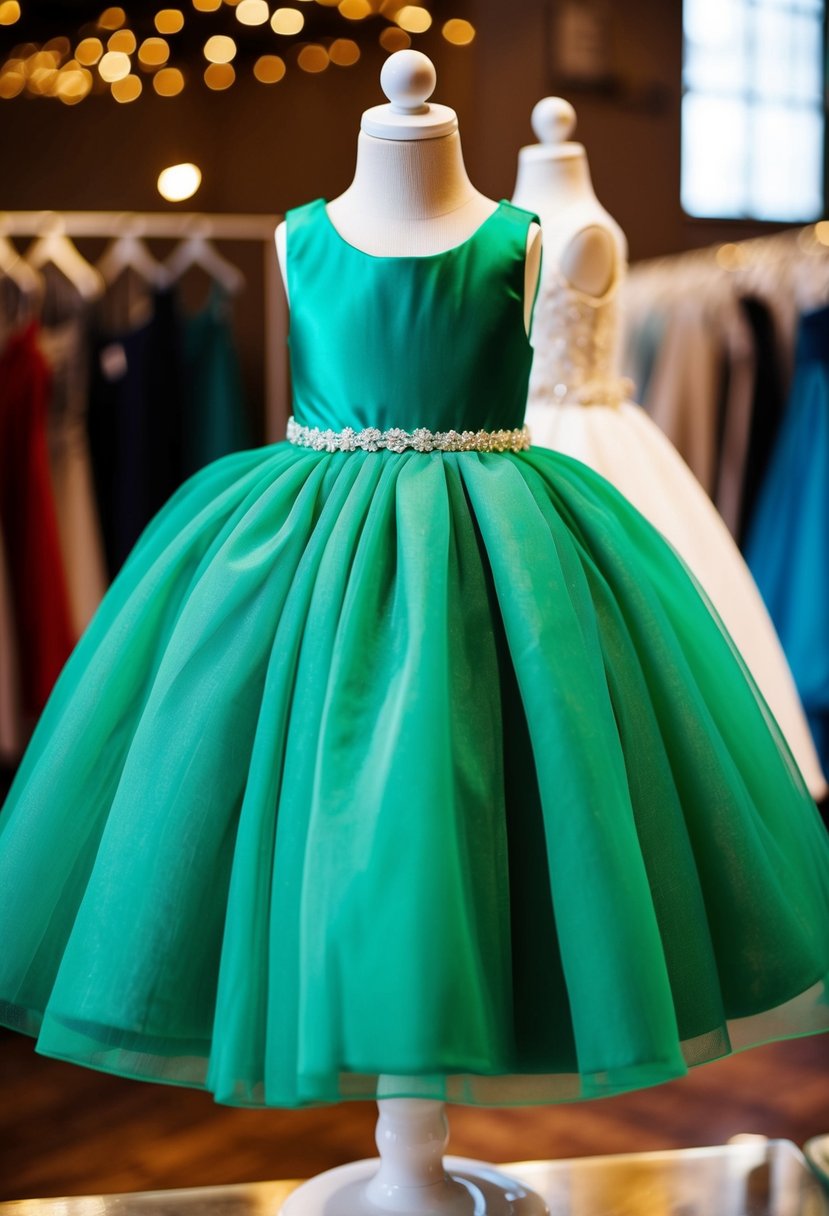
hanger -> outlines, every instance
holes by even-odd
[[[222,256],[203,232],[195,231],[177,246],[166,262],[166,269],[172,281],[179,280],[191,267],[199,267],[210,277],[217,282],[230,294],[237,294],[245,285],[244,275],[235,265]]]
[[[38,270],[49,264],[53,265],[70,283],[84,300],[89,301],[99,298],[104,292],[104,282],[96,269],[82,256],[64,230],[60,216],[48,216],[44,224],[44,231],[33,243],[26,252],[25,259],[32,269]]]
[[[169,285],[170,275],[166,267],[153,256],[142,238],[143,230],[139,220],[133,218],[126,220],[125,231],[111,242],[97,263],[96,269],[108,286],[112,285],[125,270],[132,270],[154,288],[162,288]]]
[[[21,294],[28,297],[37,296],[42,293],[43,287],[42,277],[20,254],[17,249],[7,236],[0,231],[0,275],[11,281]]]

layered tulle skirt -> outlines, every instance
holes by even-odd
[[[0,1021],[37,1036],[39,1051],[126,1075],[208,1088],[223,1103],[290,1106],[385,1094],[492,1103],[588,1098],[667,1080],[693,1065],[755,1042],[829,1027],[829,849],[824,829],[780,734],[730,642],[669,547],[608,484],[572,459],[534,449],[525,454],[320,453],[283,444],[222,459],[186,483],[145,533],[72,657],[42,718],[0,822]]]
[[[743,557],[712,502],[672,444],[641,407],[628,401],[617,405],[548,404],[539,402],[529,406],[527,419],[534,442],[580,460],[609,480],[668,539],[699,581],[733,639],[784,734],[813,798],[820,800],[827,795],[827,784],[793,675],[767,609]],[[796,544],[799,533],[789,531],[787,545]]]

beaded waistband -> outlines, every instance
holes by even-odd
[[[399,453],[409,450],[424,453],[435,451],[455,452],[470,451],[488,452],[523,451],[531,446],[530,432],[527,426],[511,430],[485,431],[432,431],[425,428],[418,428],[411,432],[398,428],[393,428],[383,431],[373,427],[356,430],[346,428],[340,431],[302,426],[291,416],[287,426],[287,439],[293,444],[327,452],[379,451],[384,450]]]

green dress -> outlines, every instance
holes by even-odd
[[[0,1021],[38,1037],[38,1051],[132,1077],[204,1087],[225,1104],[293,1106],[386,1094],[480,1103],[550,1102],[611,1094],[680,1076],[690,1066],[757,1042],[829,1027],[829,849],[826,833],[777,728],[726,634],[672,549],[608,483],[576,461],[549,451],[371,450],[371,429],[496,431],[521,427],[532,351],[523,326],[525,244],[531,216],[504,202],[463,245],[430,257],[371,257],[343,241],[318,200],[287,217],[295,419],[315,432],[317,448],[286,442],[221,458],[186,482],[146,530],[63,672],[22,765],[0,823]],[[348,426],[355,450],[329,450]]]

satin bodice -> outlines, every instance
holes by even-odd
[[[503,201],[466,241],[437,255],[380,257],[365,253],[345,241],[329,219],[324,200],[318,200],[287,214],[287,261],[291,314],[290,342],[294,418],[304,426],[324,428],[428,428],[435,431],[515,428],[523,422],[532,350],[524,328],[525,259],[528,229],[535,216]]]
[[[570,284],[557,264],[548,263],[543,267],[533,327],[534,356],[529,385],[529,399],[532,404],[617,404],[630,395],[631,383],[621,379],[618,368],[619,325],[618,302],[624,271],[619,267],[608,290],[598,297],[580,291]]]

